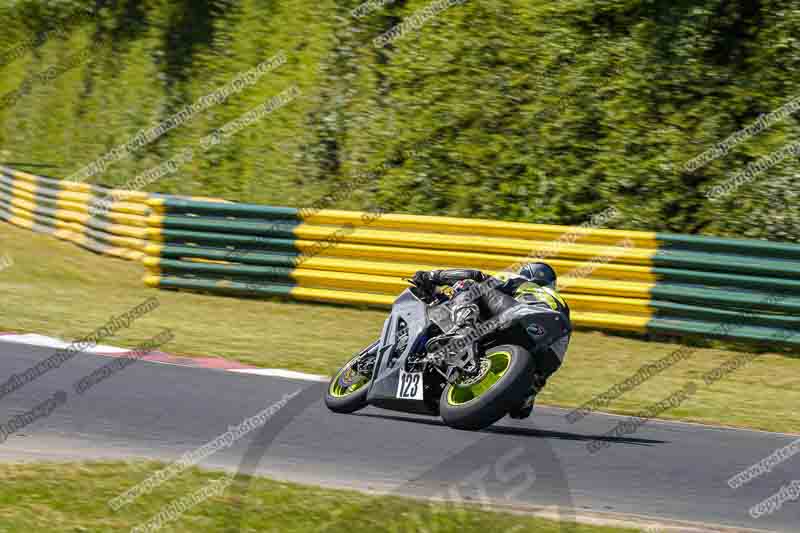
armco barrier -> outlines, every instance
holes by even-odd
[[[147,221],[151,211],[145,202],[152,196],[147,193],[130,191],[114,190],[102,187],[41,177],[0,166],[0,219],[24,228],[56,236],[98,253],[136,261],[143,259],[149,233]]]
[[[146,201],[163,195],[119,189],[42,177],[0,166],[0,219],[21,227],[67,240],[94,252],[129,260],[140,261],[145,257],[144,251],[149,241],[148,217],[153,213]],[[221,200],[202,198],[210,203],[227,203]]]
[[[415,270],[452,267],[470,267],[495,272],[541,256],[559,272],[562,292],[570,303],[576,325],[608,329],[699,335],[800,345],[794,334],[800,323],[800,246],[760,241],[517,223],[472,219],[323,210],[317,211],[243,204],[225,204],[162,197],[148,199],[151,244],[145,248],[148,286],[256,296],[286,296],[301,300],[389,306]]]
[[[280,296],[309,301],[388,307],[416,270],[465,266],[495,272],[542,257],[559,272],[561,290],[572,308],[575,324],[591,328],[693,335],[797,345],[800,317],[800,246],[793,244],[644,232],[543,225],[460,218],[285,208],[117,190],[44,178],[0,167],[0,218],[23,227],[52,234],[103,254],[144,261],[147,286],[245,296]],[[91,209],[110,196],[114,199],[103,210]]]

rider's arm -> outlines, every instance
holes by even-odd
[[[431,276],[432,280],[435,285],[452,285],[459,281],[470,279],[479,282],[485,281],[489,277],[480,270],[472,269],[447,269],[443,270],[435,270],[431,271]]]
[[[479,270],[467,269],[448,269],[445,270],[417,271],[412,278],[412,282],[421,289],[431,294],[437,286],[449,286],[454,284],[459,281],[466,279],[471,279],[479,282],[483,281],[489,277]]]

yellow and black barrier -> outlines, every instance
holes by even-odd
[[[103,254],[143,261],[147,286],[245,296],[281,296],[306,301],[389,307],[415,270],[466,267],[492,272],[512,269],[527,261],[545,260],[559,273],[560,289],[571,306],[575,323],[588,328],[695,335],[799,345],[800,319],[800,248],[797,244],[596,228],[544,225],[462,218],[286,208],[117,190],[44,178],[3,168],[0,177],[0,218],[21,226],[52,234]]]
[[[42,177],[0,166],[0,218],[15,225],[38,232],[52,235],[98,253],[125,259],[139,261],[143,258],[149,237],[148,220],[152,213],[146,202],[152,196],[148,193],[110,189],[93,185],[65,181]]]
[[[154,214],[149,217],[151,243],[146,249],[147,284],[156,287],[256,296],[282,296],[311,301],[389,306],[416,270],[455,267],[477,268],[490,272],[510,269],[528,261],[547,260],[559,273],[561,291],[570,304],[576,325],[596,328],[644,332],[685,333],[737,339],[800,344],[793,334],[800,324],[800,247],[794,244],[594,228],[528,224],[475,219],[303,209],[242,204],[220,204],[162,197],[147,200]]]

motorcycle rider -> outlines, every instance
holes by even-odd
[[[561,366],[567,351],[571,335],[570,308],[556,290],[557,274],[551,266],[542,262],[524,263],[517,273],[502,271],[491,277],[479,270],[469,269],[455,269],[424,271],[417,271],[412,279],[413,283],[425,293],[446,303],[443,307],[450,312],[439,311],[438,316],[455,316],[455,323],[447,322],[455,328],[466,325],[459,322],[461,316],[471,317],[471,313],[462,311],[477,303],[489,317],[493,317],[512,307],[519,305],[546,306],[562,315],[565,324],[570,325],[565,334],[550,345],[542,348],[534,355],[536,359],[532,390],[523,403],[508,414],[513,418],[525,418],[531,414],[535,397],[543,388],[548,380]]]

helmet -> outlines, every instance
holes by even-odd
[[[557,279],[556,271],[549,265],[542,262],[538,262],[534,263],[529,263],[525,264],[520,268],[519,275],[541,286],[545,286],[555,288]]]

